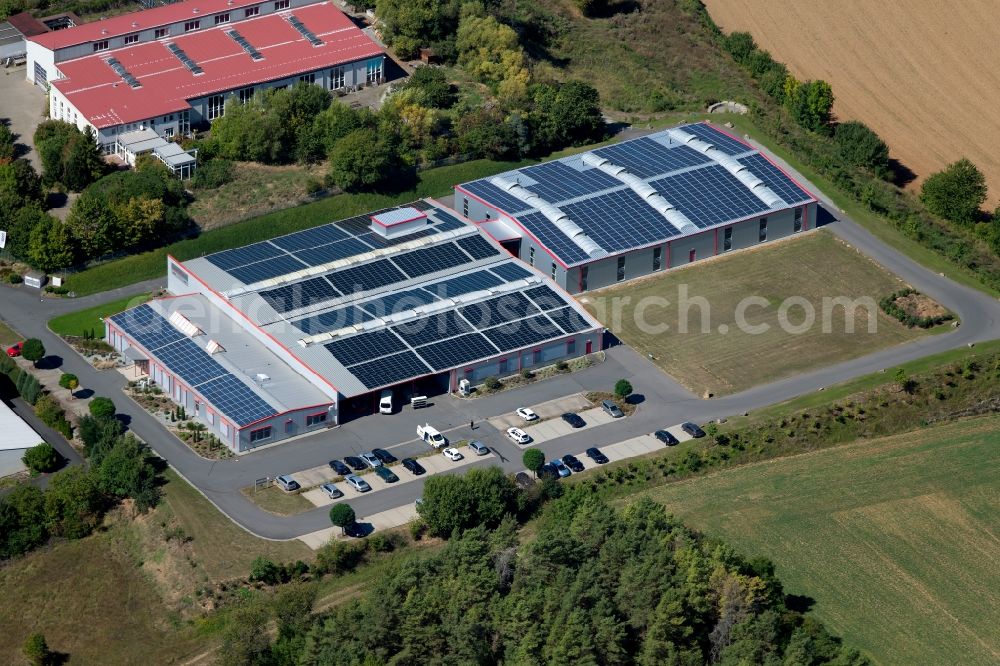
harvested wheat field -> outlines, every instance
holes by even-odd
[[[964,155],[985,172],[990,188],[990,209],[1000,198],[1000,116],[995,112],[1000,102],[1000,26],[997,22],[995,0],[965,0],[959,4],[930,0],[888,3],[865,0],[770,0],[761,3],[742,0],[704,0],[715,22],[726,32],[749,31],[760,46],[786,64],[798,79],[824,79],[832,85],[836,100],[834,110],[839,120],[863,120],[888,142],[893,157],[922,178]]]

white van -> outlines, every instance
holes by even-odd
[[[390,390],[382,390],[379,403],[379,414],[392,414],[393,410],[393,392]]]

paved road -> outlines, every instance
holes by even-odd
[[[609,349],[605,362],[582,371],[538,382],[523,388],[473,400],[461,400],[448,396],[436,398],[433,405],[416,413],[408,408],[392,416],[369,416],[330,430],[227,461],[205,461],[162,428],[152,416],[120,395],[124,380],[119,373],[95,371],[46,328],[45,323],[52,316],[161,286],[162,279],[75,300],[43,300],[23,287],[0,289],[0,316],[24,334],[42,339],[47,349],[62,356],[65,370],[79,375],[81,384],[116,399],[121,412],[131,417],[131,429],[238,524],[264,538],[289,539],[330,526],[324,508],[281,518],[261,510],[241,496],[239,489],[251,484],[253,479],[313,467],[331,459],[379,446],[392,448],[397,455],[423,451],[424,445],[413,440],[416,424],[428,420],[453,439],[474,437],[483,441],[503,457],[502,467],[510,472],[521,469],[521,451],[484,419],[555,397],[588,390],[607,390],[617,378],[628,377],[645,399],[634,416],[539,444],[548,457],[581,451],[590,446],[607,445],[686,420],[702,422],[760,408],[862,375],[938,352],[997,337],[1000,304],[995,299],[929,271],[877,239],[850,220],[841,219],[827,228],[921,291],[948,306],[963,322],[958,329],[718,399],[700,400],[625,345]],[[415,500],[422,492],[422,480],[394,487],[351,501],[358,515],[363,517]],[[479,424],[474,432],[469,430],[470,419]]]

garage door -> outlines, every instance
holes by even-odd
[[[43,88],[47,88],[47,73],[43,66],[36,62],[34,65],[34,80],[36,85]]]

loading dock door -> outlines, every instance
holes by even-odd
[[[36,62],[34,64],[34,80],[35,84],[44,89],[47,89],[47,73],[43,66]]]

